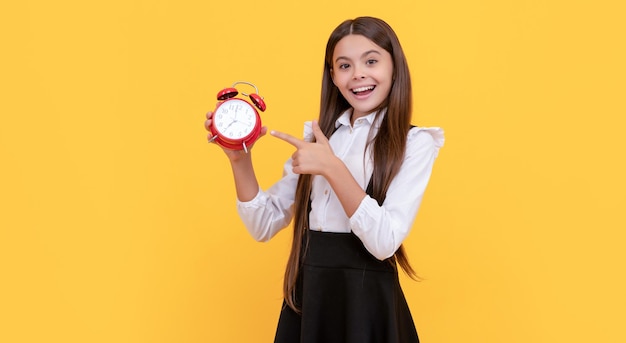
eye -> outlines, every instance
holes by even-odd
[[[366,62],[366,64],[371,65],[375,64],[379,61],[375,59],[368,59]]]
[[[338,67],[338,69],[347,69],[351,66],[349,64],[345,63],[341,64]]]

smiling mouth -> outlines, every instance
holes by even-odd
[[[371,85],[372,86],[362,86],[364,87],[355,88],[351,90],[353,94],[358,95],[366,94],[374,90],[375,86]]]

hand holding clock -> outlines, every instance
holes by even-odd
[[[243,157],[247,155],[245,151],[241,149],[232,149],[222,146],[223,150],[231,161],[234,161]],[[213,142],[215,138],[211,132],[211,126],[213,121],[213,117],[216,113],[212,111],[208,111],[206,115],[205,128],[208,132],[207,138],[209,142]],[[262,126],[260,130],[259,136],[257,139],[263,136],[267,133],[267,127]],[[250,145],[252,146],[246,147],[250,150],[254,144]],[[235,122],[234,120],[231,124]]]
[[[218,92],[217,97],[218,102],[214,112],[207,116],[206,128],[211,134],[210,142],[214,142],[223,148],[231,150],[242,150],[247,153],[249,148],[260,137],[262,125],[260,116],[257,109],[262,112],[266,110],[266,105],[263,99],[258,93],[258,89],[254,84],[244,81],[237,81],[233,85]],[[245,84],[255,88],[256,93],[245,93],[241,92],[242,96],[248,97],[250,101],[241,98],[237,98],[239,91],[234,87],[239,84]]]

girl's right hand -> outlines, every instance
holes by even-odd
[[[225,148],[220,146],[227,156],[231,162],[237,161],[242,158],[249,157],[249,154],[242,150],[234,150]],[[206,115],[205,128],[208,132],[207,138],[210,143],[215,143],[211,140],[213,137],[210,131],[210,127],[212,122],[212,117],[214,113],[213,111],[209,111]],[[267,133],[267,127],[263,126],[260,133],[258,140]],[[248,151],[250,151],[254,145],[253,143],[252,145],[248,147]]]

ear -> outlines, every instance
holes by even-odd
[[[335,86],[336,86],[336,84],[334,78],[334,72],[333,68],[330,68],[329,71],[330,76],[332,81]]]

